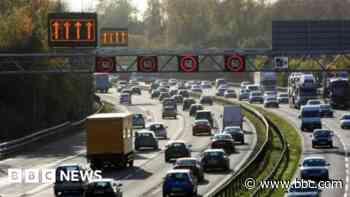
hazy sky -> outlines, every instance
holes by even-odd
[[[82,7],[83,7],[85,11],[85,9],[91,7],[91,6],[95,6],[96,2],[95,0],[63,0],[68,3],[71,9],[71,11],[75,11],[79,12],[82,11]],[[142,14],[141,15],[143,14],[147,7],[147,0],[128,0],[132,2],[132,4],[136,6],[138,10],[140,10]]]

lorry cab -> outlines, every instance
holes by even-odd
[[[308,130],[312,131],[315,129],[321,129],[322,127],[320,111],[320,107],[318,106],[306,105],[301,107],[299,117],[301,120],[301,130],[304,131]]]
[[[231,106],[224,106],[224,110],[222,118],[223,118],[223,128],[230,126],[238,126],[241,128],[242,128],[243,122],[243,117],[241,107],[238,105],[235,105]]]

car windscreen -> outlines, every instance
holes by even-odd
[[[240,128],[228,127],[230,128],[226,128],[225,127],[224,132],[233,133],[237,133],[241,132],[241,129]]]
[[[195,125],[203,125],[208,126],[209,124],[209,122],[205,120],[201,121],[197,121],[196,120]]]
[[[230,140],[233,138],[229,135],[215,135],[214,138],[216,140]]]
[[[341,118],[344,120],[350,120],[350,115],[345,115]]]
[[[96,182],[94,183],[94,187],[97,189],[110,189],[111,187],[111,183],[106,181],[99,181],[101,182]]]
[[[136,133],[136,136],[139,137],[152,137],[154,136],[150,133]]]
[[[154,130],[163,129],[165,127],[161,124],[155,124],[150,127],[153,131]]]
[[[185,173],[172,173],[167,175],[167,179],[170,180],[183,181],[188,180],[188,175]]]
[[[302,117],[311,118],[316,117],[320,117],[320,113],[319,110],[303,110],[302,113]]]
[[[198,113],[197,111],[196,117],[197,121],[199,119],[209,119],[211,116],[210,112],[200,112]]]
[[[179,160],[175,163],[178,165],[191,166],[192,166],[196,165],[196,161],[194,160],[187,159],[189,160],[185,159],[187,160]]]
[[[330,132],[326,130],[320,130],[315,132],[314,131],[314,136],[317,137],[327,137],[331,136],[331,132]]]
[[[207,152],[206,151],[205,156],[212,157],[223,157],[224,155],[224,153],[220,151],[213,151],[211,152]]]

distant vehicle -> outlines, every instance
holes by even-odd
[[[312,140],[312,147],[323,146],[327,146],[331,148],[333,147],[333,135],[334,137],[333,131],[325,129],[316,129],[313,131]]]
[[[189,109],[191,105],[196,103],[196,101],[192,98],[185,98],[183,104],[183,109],[184,111]]]
[[[213,105],[213,97],[211,96],[201,96],[200,99],[200,104],[207,105]]]
[[[241,108],[239,105],[234,105],[230,106],[226,105],[228,106],[224,106],[224,110],[222,118],[223,118],[223,128],[225,128],[231,126],[237,126],[241,128],[243,128],[243,116]]]
[[[289,101],[290,107],[294,107],[295,108],[300,109],[301,106],[306,104],[308,100],[312,99],[316,99],[318,96],[317,90],[318,88],[315,77],[313,75],[309,74],[294,74],[289,77],[288,83],[288,87]]]
[[[204,171],[202,166],[200,162],[200,161],[195,158],[191,157],[187,158],[181,158],[177,159],[174,165],[174,168],[172,169],[189,169],[197,179],[199,183],[200,182],[204,181]]]
[[[265,97],[263,98],[272,97],[276,97],[277,99],[277,92],[275,91],[265,91],[263,96]]]
[[[329,98],[329,102],[332,107],[335,108],[345,109],[349,107],[350,105],[350,84],[348,79],[347,77],[345,78],[332,78],[328,80],[327,81],[327,85],[324,89],[325,93],[323,94]]]
[[[170,117],[175,118],[176,120],[177,116],[177,103],[175,99],[167,98],[163,100],[162,105],[163,103],[162,112],[162,118],[164,119]]]
[[[239,126],[227,126],[229,127],[225,127],[222,132],[223,134],[227,134],[231,135],[235,142],[241,142],[239,143],[244,144],[245,142],[244,134],[242,130]]]
[[[197,136],[199,134],[203,134],[203,133],[207,135],[211,135],[211,127],[209,121],[205,119],[201,120],[197,120],[195,121],[193,126],[192,129],[192,134],[193,136]]]
[[[176,103],[181,104],[182,104],[184,99],[183,98],[181,95],[175,95],[172,97],[170,97],[176,101]]]
[[[249,95],[250,95],[248,90],[244,89],[240,89],[238,99],[239,101],[244,100],[248,100],[249,99]]]
[[[212,85],[208,84],[202,84],[201,87],[203,89],[212,89]]]
[[[310,185],[306,187],[300,187],[300,184],[295,182],[289,187],[286,197],[300,197],[304,196],[311,197],[320,197],[321,195],[321,191],[318,187],[317,183],[311,184],[313,183],[309,183]]]
[[[216,92],[216,96],[224,96],[224,94],[227,89],[226,87],[222,87],[218,88]]]
[[[141,91],[140,87],[134,86],[133,88],[132,86],[131,93],[134,94],[141,95],[142,94]]]
[[[131,105],[132,103],[131,99],[131,95],[127,93],[123,93],[120,95],[119,102],[121,104]]]
[[[90,182],[87,187],[84,193],[84,197],[122,197],[123,195],[122,188],[122,184],[117,182],[113,179],[107,179],[105,178],[101,180],[95,180]]]
[[[154,150],[158,150],[159,148],[158,140],[155,135],[153,131],[147,130],[141,130],[135,132],[135,150],[140,150],[140,148],[153,148]]]
[[[216,79],[215,84],[216,88],[217,88],[222,85],[227,83],[228,82],[224,79],[220,78],[218,79]]]
[[[160,91],[158,90],[153,90],[151,94],[151,97],[152,99],[157,98],[160,96]]]
[[[255,91],[260,91],[261,93],[260,86],[256,84],[250,84],[252,85],[248,85],[247,84],[246,89],[249,93]]]
[[[204,109],[204,107],[200,104],[193,104],[190,106],[189,115],[191,116],[195,116],[198,110],[199,111]]]
[[[279,93],[277,97],[279,104],[288,104],[289,100],[288,95],[288,93]]]
[[[255,72],[254,77],[254,83],[260,85],[261,89],[263,92],[268,91],[274,91],[276,90],[277,82],[277,76],[276,72]]]
[[[184,98],[188,98],[190,95],[188,90],[180,90],[178,94],[182,96]]]
[[[318,106],[322,104],[322,102],[320,100],[316,99],[310,99],[312,100],[308,100],[306,104],[307,105],[314,105]]]
[[[205,119],[209,121],[211,128],[214,128],[214,121],[212,112],[208,110],[201,110],[197,111],[195,116],[195,120],[200,120]]]
[[[170,89],[170,93],[169,91],[170,96],[174,96],[174,95],[178,94],[178,89]]]
[[[191,157],[191,153],[190,149],[191,145],[187,145],[184,141],[176,140],[178,141],[170,141],[166,144],[165,149],[165,162],[168,162],[172,160],[172,159],[176,159],[184,157]]]
[[[329,180],[329,172],[328,168],[330,165],[323,157],[319,156],[309,156],[303,159],[301,166],[300,164],[300,175],[301,179],[308,180],[320,181],[324,181]]]
[[[108,73],[96,73],[94,74],[95,82],[95,86],[96,90],[102,93],[107,93],[109,88],[110,88],[109,75]]]
[[[202,93],[203,91],[201,87],[197,85],[193,85],[191,88],[191,91],[195,93]]]
[[[159,90],[161,93],[166,92],[164,93],[169,93],[170,89],[169,91],[169,88],[165,87],[160,87],[156,90]]]
[[[121,92],[128,87],[125,85],[119,85],[117,88],[117,92]]]
[[[263,96],[261,92],[259,91],[251,91],[249,96],[249,100],[248,98],[249,103],[259,103],[263,104]]]
[[[229,171],[230,169],[230,160],[223,149],[206,149],[201,155],[201,161],[203,168],[205,172],[209,171],[211,169],[220,169],[224,171]]]
[[[320,107],[320,113],[321,117],[332,117],[334,116],[334,112],[330,105],[328,104],[321,104]]]
[[[245,89],[247,85],[251,85],[252,83],[248,81],[243,81],[242,83],[241,81],[240,87],[241,89]]]
[[[345,115],[344,114],[340,120],[340,127],[343,129],[350,129],[350,115],[348,114]]]
[[[133,128],[136,129],[141,128],[141,129],[145,128],[145,119],[143,115],[144,114],[133,114]]]
[[[227,89],[224,93],[224,97],[227,98],[236,98],[237,96],[235,90],[231,89]]]
[[[101,113],[89,116],[86,121],[87,139],[87,159],[90,164],[91,169],[101,169],[107,166],[126,167],[128,163],[131,168],[134,162],[133,136],[132,121],[132,114],[126,113]]]
[[[304,131],[308,130],[312,131],[315,129],[321,129],[322,127],[321,117],[320,114],[320,110],[319,106],[305,105],[300,109],[300,113],[299,117],[301,120],[301,130]]]
[[[150,130],[154,132],[156,137],[160,138],[167,139],[167,128],[169,128],[162,123],[158,122],[153,122],[148,124],[147,123],[146,129]]]
[[[132,94],[132,90],[130,89],[123,89],[121,92],[121,94],[127,94],[131,95]]]
[[[226,134],[220,133],[222,134],[215,134],[213,138],[212,137],[211,148],[214,149],[224,149],[226,153],[231,153],[235,152],[235,143],[231,135],[232,134]]]
[[[264,106],[265,108],[272,107],[278,108],[279,106],[279,102],[278,102],[276,97],[266,97],[264,100]]]
[[[172,196],[176,196],[180,195],[185,196],[197,196],[198,188],[198,184],[197,180],[191,172],[190,170],[186,169],[175,169],[177,170],[172,170],[168,171],[163,183],[162,190],[162,195],[163,197]]]
[[[160,101],[162,101],[166,98],[170,98],[170,94],[167,92],[161,92],[159,98]]]
[[[80,165],[76,164],[65,164],[67,165],[62,165],[57,167],[56,170],[56,179],[54,185],[54,192],[55,196],[63,196],[69,194],[78,194],[82,195],[87,184],[87,181],[82,179],[82,178],[79,174],[77,178],[78,179],[82,181],[79,181],[66,180],[59,174],[63,173],[68,174],[68,172],[72,172],[76,173],[77,172],[81,172],[86,171]]]

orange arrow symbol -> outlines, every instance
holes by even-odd
[[[54,40],[58,40],[59,38],[59,24],[56,20],[53,24],[53,29],[54,29],[53,33],[54,35],[53,34]]]
[[[64,23],[65,31],[65,39],[68,40],[69,40],[70,26],[72,25],[68,22],[66,22]]]
[[[103,33],[103,40],[106,45],[107,41],[107,33],[105,33],[107,32]]]
[[[90,21],[86,24],[87,28],[87,33],[88,35],[87,36],[88,40],[91,40],[92,34],[93,23]]]
[[[77,21],[75,25],[76,29],[76,36],[77,40],[80,40],[80,33],[82,24],[78,21]]]

